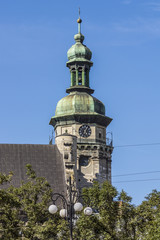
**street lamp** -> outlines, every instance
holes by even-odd
[[[69,185],[67,185],[67,187],[69,195],[67,198],[62,194],[58,193],[54,193],[52,196],[52,198],[53,204],[49,206],[49,208],[48,209],[51,214],[55,214],[58,210],[58,206],[57,208],[56,203],[57,201],[61,201],[63,206],[59,213],[61,217],[66,219],[67,220],[68,220],[70,228],[70,240],[73,240],[73,233],[72,235],[73,227],[73,220],[76,219],[75,213],[77,212],[81,212],[83,208],[82,202],[81,204],[79,201],[79,199],[84,197],[85,196],[83,195],[79,195],[77,191],[72,189],[73,185],[71,183],[71,177],[69,177]],[[84,214],[89,216],[92,215],[92,208],[88,206],[84,210]],[[87,203],[88,201],[89,204],[89,200],[88,196],[85,195],[88,199]]]

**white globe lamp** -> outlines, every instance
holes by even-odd
[[[65,209],[61,209],[60,211],[60,215],[63,219],[64,218],[67,216],[67,210]]]
[[[54,205],[50,205],[48,210],[51,214],[55,214],[58,210],[57,206],[53,204]]]
[[[78,202],[74,204],[74,210],[77,212],[82,211],[83,207],[83,205],[79,202]]]
[[[84,210],[84,214],[90,216],[92,213],[93,212],[91,207],[86,207]]]

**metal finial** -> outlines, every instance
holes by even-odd
[[[80,17],[80,6],[79,9],[79,17],[77,21],[77,23],[81,23],[82,21],[82,19]]]
[[[78,33],[81,33],[81,23],[82,21],[80,17],[80,6],[79,8],[79,17],[77,21],[78,25]]]

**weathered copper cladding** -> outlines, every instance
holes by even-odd
[[[90,68],[93,64],[91,61],[92,53],[88,47],[83,44],[84,37],[81,33],[81,22],[83,21],[78,19],[78,34],[75,35],[74,38],[76,42],[67,52],[68,59],[67,66],[70,70],[71,74],[71,82],[70,87],[66,91],[69,95],[61,99],[58,103],[56,109],[55,116],[51,118],[50,123],[52,125],[56,128],[59,125],[63,125],[64,121],[69,124],[79,121],[80,122],[95,123],[100,124],[106,127],[113,120],[110,118],[105,116],[105,107],[103,103],[91,95],[95,91],[90,88],[89,74]]]

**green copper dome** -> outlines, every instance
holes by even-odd
[[[80,113],[87,114],[98,114],[105,115],[105,107],[103,103],[94,97],[85,92],[71,92],[69,95],[61,99],[58,103],[56,109],[55,117],[63,116],[73,114],[82,114]]]
[[[82,20],[80,18],[77,20],[78,24],[78,33],[74,37],[76,43],[67,51],[68,60],[67,64],[66,64],[70,71],[70,87],[65,90],[69,95],[61,99],[58,103],[56,109],[55,116],[51,117],[50,123],[55,129],[59,126],[69,125],[77,123],[91,123],[98,124],[104,126],[108,126],[112,119],[108,118],[105,114],[105,107],[103,103],[91,95],[95,91],[90,88],[90,80],[89,75],[90,69],[94,63],[90,61],[92,56],[92,52],[83,43],[84,37],[81,33],[81,24]]]
[[[89,60],[91,59],[92,55],[92,53],[89,48],[88,48],[83,44],[84,36],[80,33],[79,33],[75,35],[74,38],[76,42],[68,51],[67,53],[68,59],[69,61],[74,59],[74,60],[78,58],[78,59],[82,61]]]
[[[81,24],[82,20],[80,18],[77,20],[78,24],[78,34],[75,35],[74,38],[76,42],[72,47],[68,50],[67,55],[69,62],[68,60],[67,65],[72,62],[77,61],[85,62],[89,62],[91,66],[93,64],[90,60],[92,56],[92,52],[91,51],[87,46],[83,44],[84,39],[84,35],[82,34],[81,33]]]

